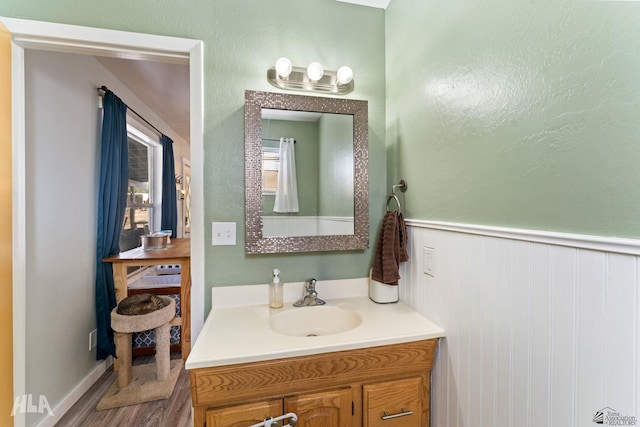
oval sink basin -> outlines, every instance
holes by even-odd
[[[284,335],[302,337],[310,337],[336,334],[350,330],[360,325],[362,321],[361,316],[355,312],[332,306],[314,306],[312,307],[306,307],[294,308],[272,316],[270,320],[270,328],[276,332]]]

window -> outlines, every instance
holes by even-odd
[[[160,181],[156,173],[160,168],[155,165],[156,158],[161,158],[161,151],[158,143],[134,128],[128,125],[128,153],[129,161],[128,178],[127,205],[123,222],[123,228],[119,240],[121,252],[141,246],[141,236],[155,230],[159,224],[157,216],[161,210],[155,205],[159,201]]]
[[[279,148],[270,147],[262,147],[262,194],[269,195],[275,194],[277,185],[280,162]]]

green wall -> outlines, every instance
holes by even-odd
[[[511,2],[491,0],[458,2],[393,0],[386,11],[387,139],[388,185],[404,177],[410,186],[405,196],[408,218],[480,224],[632,238],[640,238],[640,24],[640,5],[636,2],[539,1]]]
[[[193,0],[189,1],[161,0],[111,0],[107,2],[94,0],[3,0],[0,4],[0,15],[4,16],[204,40],[205,93],[204,152],[205,242],[211,242],[211,221],[234,221],[238,223],[238,244],[234,246],[205,246],[205,313],[210,309],[210,286],[268,283],[273,267],[280,268],[284,282],[301,281],[309,277],[328,279],[365,277],[372,261],[372,251],[280,255],[248,256],[244,254],[244,124],[243,107],[245,90],[279,91],[266,82],[266,71],[280,55],[289,57],[295,65],[303,66],[315,60],[334,70],[347,63],[355,72],[355,89],[347,98],[368,100],[369,106],[370,218],[373,232],[382,218],[386,178],[385,174],[384,81],[384,10],[326,0]]]
[[[239,243],[236,247],[215,246],[206,248],[206,271],[207,285],[237,285],[269,282],[273,267],[279,267],[284,282],[302,281],[309,277],[328,279],[366,277],[372,258],[372,250],[329,253],[249,256],[244,254],[244,208],[243,93],[244,89],[276,91],[266,80],[266,71],[279,56],[288,56],[295,65],[304,65],[316,59],[332,70],[344,63],[351,65],[355,74],[355,89],[348,98],[369,100],[369,130],[370,169],[385,170],[384,115],[384,11],[327,0],[284,0],[274,1],[254,0],[214,2],[215,15],[205,25],[217,29],[214,40],[204,40],[212,70],[205,75],[208,93],[212,85],[216,99],[207,94],[206,114],[213,119],[207,126],[205,138],[206,164],[226,165],[219,171],[205,169],[206,221],[238,221]],[[370,179],[372,204],[370,210],[371,224],[378,224],[382,215],[382,208],[375,205],[375,200],[383,200],[386,177],[384,173]],[[231,186],[216,186],[209,183],[223,179]],[[210,299],[207,291],[205,303],[208,309]],[[361,22],[357,27],[352,22]]]

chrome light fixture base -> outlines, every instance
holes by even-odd
[[[275,66],[267,70],[267,80],[274,86],[282,89],[330,93],[340,95],[346,94],[352,92],[354,88],[354,81],[352,80],[346,84],[339,84],[337,77],[337,72],[328,70],[324,70],[322,77],[317,81],[311,80],[308,76],[306,68],[293,66],[290,74],[285,79],[277,74]]]

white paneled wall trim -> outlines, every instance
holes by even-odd
[[[458,223],[406,219],[406,224],[413,227],[434,229],[462,233],[479,235],[548,244],[617,253],[636,255],[640,255],[640,240],[614,237],[608,237],[536,230],[500,227]]]
[[[640,425],[640,241],[439,222],[407,220],[409,261],[401,265],[400,299],[445,328],[446,337],[440,340],[432,377],[432,427],[595,427],[594,418],[601,414],[604,425]],[[423,247],[434,248],[434,276],[424,273]]]

